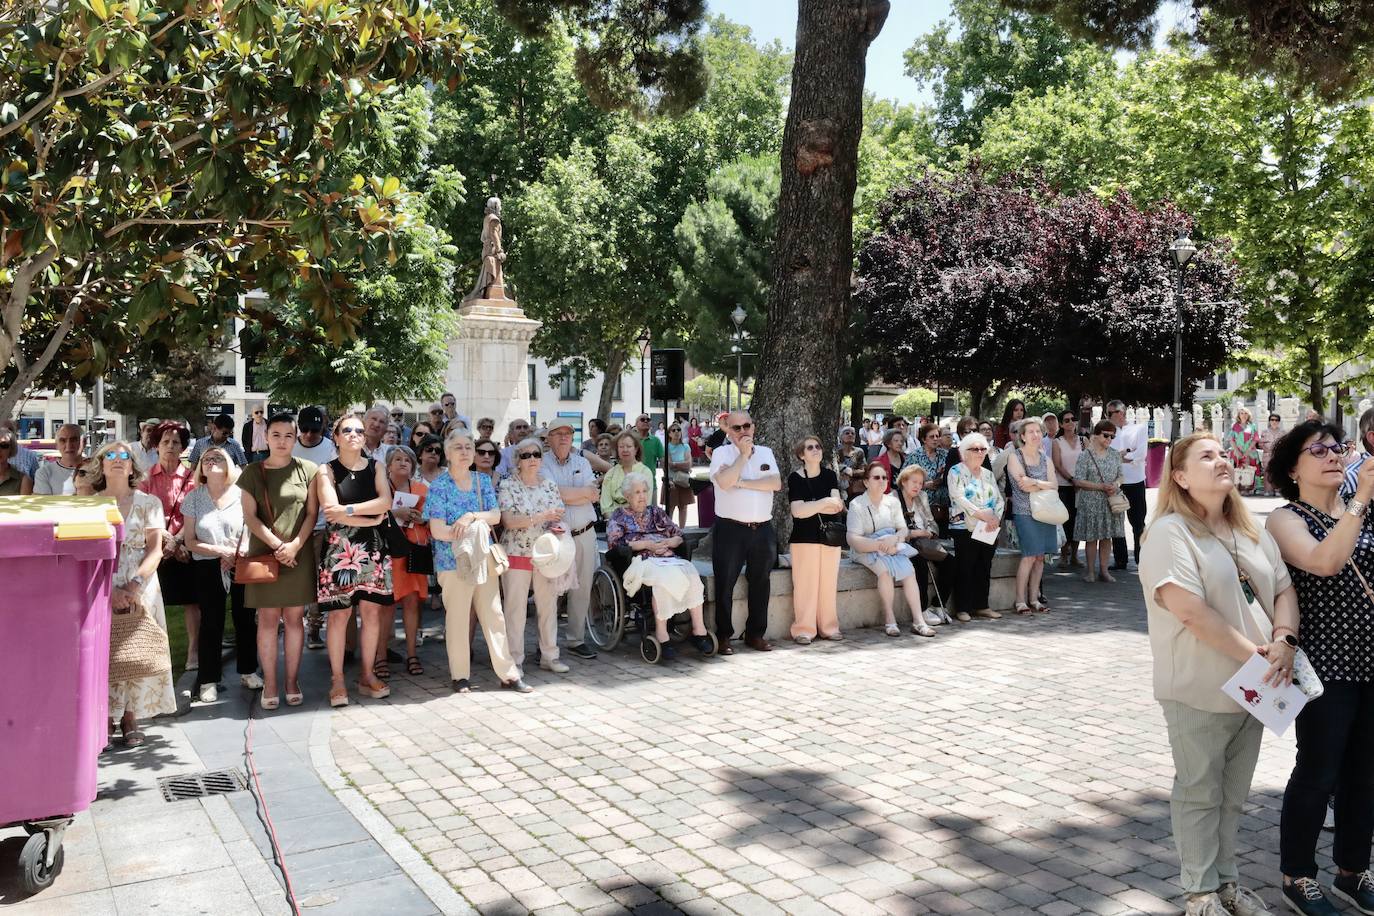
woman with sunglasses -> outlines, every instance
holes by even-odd
[[[415,452],[418,458],[418,463],[415,474],[416,479],[430,486],[444,471],[443,465],[442,442],[437,436],[427,435],[420,442]]]
[[[651,481],[655,478],[647,466],[642,463],[642,444],[638,437],[629,432],[624,432],[614,438],[614,453],[617,461],[606,474],[603,479],[599,504],[604,518],[609,519],[615,510],[626,504],[626,499],[622,491],[625,477],[632,473],[641,473]]]
[[[939,537],[948,537],[949,495],[944,471],[948,457],[948,449],[942,446],[942,431],[936,423],[925,423],[919,429],[917,434],[918,448],[907,458],[906,467],[919,466],[925,473],[922,486],[926,498],[925,503],[929,508],[937,525]]]
[[[565,674],[570,668],[558,659],[557,630],[557,595],[554,581],[533,565],[534,542],[547,531],[564,532],[561,523],[566,510],[557,484],[541,475],[544,454],[538,438],[527,437],[515,445],[515,471],[501,482],[498,498],[502,527],[501,542],[509,557],[510,568],[503,577],[503,603],[508,643],[512,658],[522,677],[525,654],[525,629],[529,596],[533,589],[537,615],[536,625],[542,670]]]
[[[680,421],[674,421],[667,430],[666,461],[668,466],[664,481],[665,497],[664,501],[666,510],[670,516],[676,509],[679,527],[686,527],[688,507],[695,503],[695,495],[692,489],[690,475],[693,460],[690,445],[684,441],[683,429]]]
[[[1078,544],[1074,533],[1076,514],[1076,489],[1072,482],[1079,458],[1085,446],[1085,440],[1078,432],[1078,417],[1072,411],[1066,410],[1060,416],[1059,431],[1052,444],[1053,465],[1060,482],[1059,495],[1070,516],[1063,526],[1065,541],[1060,553],[1060,564],[1071,567],[1081,566],[1078,556]]]
[[[884,433],[883,440],[883,451],[873,460],[873,465],[884,468],[887,481],[887,493],[891,493],[897,475],[905,465],[907,460],[905,450],[906,434],[897,428],[891,428]]]
[[[1262,479],[1262,496],[1273,496],[1276,491],[1269,469],[1273,451],[1278,441],[1283,435],[1281,417],[1275,413],[1269,415],[1266,428],[1260,431],[1258,441],[1260,456],[1260,475]]]
[[[1176,771],[1170,801],[1173,838],[1181,867],[1180,882],[1187,896],[1184,916],[1261,916],[1270,912],[1255,892],[1239,884],[1238,826],[1260,752],[1263,726],[1220,688],[1258,653],[1270,664],[1263,681],[1279,685],[1290,681],[1295,651],[1281,636],[1291,634],[1298,621],[1295,593],[1273,537],[1259,528],[1234,487],[1231,469],[1217,436],[1204,432],[1183,437],[1171,447],[1153,519],[1142,541],[1139,576],[1147,607],[1149,637],[1153,660],[1153,693],[1161,706]],[[1320,830],[1327,796],[1321,794],[1312,837]],[[1368,851],[1369,824],[1363,840]]]
[[[501,448],[491,439],[484,438],[476,440],[474,452],[474,458],[471,470],[480,473],[490,475],[494,481],[502,464]]]
[[[421,420],[414,425],[410,430],[405,443],[411,450],[414,454],[418,455],[420,450],[421,442],[428,436],[433,436],[433,429],[427,421]]]
[[[1296,719],[1297,759],[1284,794],[1280,827],[1280,863],[1285,901],[1299,913],[1334,913],[1319,884],[1316,853],[1329,799],[1334,792],[1335,835],[1331,854],[1338,873],[1331,891],[1362,912],[1374,912],[1374,873],[1370,872],[1371,835],[1374,831],[1374,514],[1366,510],[1374,495],[1374,461],[1364,461],[1358,472],[1355,492],[1349,502],[1340,497],[1349,446],[1340,427],[1320,420],[1303,422],[1277,441],[1269,464],[1275,484],[1289,503],[1270,515],[1266,527],[1277,543],[1296,590],[1299,615],[1296,627],[1274,627],[1275,636],[1302,647],[1324,688],[1323,696],[1308,703]]]
[[[0,429],[0,497],[21,495],[24,489],[24,483],[29,479],[15,468],[10,462],[17,452],[18,442],[13,432],[6,429]]]
[[[884,615],[885,634],[890,637],[901,636],[894,609],[895,587],[900,582],[912,619],[912,632],[925,637],[935,636],[935,631],[924,620],[916,574],[910,556],[916,552],[908,543],[908,531],[901,505],[896,496],[888,492],[891,482],[886,468],[875,462],[867,469],[864,492],[850,503],[847,518],[847,536],[853,560],[869,569],[875,576]]]
[[[983,420],[977,424],[976,431],[988,441],[988,447],[987,460],[991,463],[995,462],[1003,450],[996,441],[996,427],[991,421]],[[1008,431],[1008,441],[1011,433]]]
[[[360,693],[377,700],[391,695],[383,676],[386,662],[375,664],[385,610],[394,607],[391,555],[382,526],[392,506],[391,488],[383,464],[363,454],[365,430],[363,419],[349,412],[336,421],[333,434],[340,456],[320,468],[317,487],[320,510],[327,520],[324,553],[320,561],[318,599],[321,610],[328,614],[326,640],[331,668],[330,706],[347,706],[348,694],[344,678],[345,639],[355,607],[361,623],[359,646],[363,664],[358,683]]]
[[[955,544],[954,569],[955,620],[968,623],[974,616],[983,619],[998,619],[1003,615],[989,607],[991,567],[996,545],[972,537],[978,526],[995,529],[999,527],[1005,506],[1004,496],[985,460],[990,447],[987,439],[981,433],[973,432],[962,437],[957,445],[961,459],[948,474],[948,486],[951,502],[949,528]]]
[[[286,699],[289,706],[304,702],[298,679],[304,644],[304,607],[317,599],[317,572],[313,533],[318,507],[314,481],[319,468],[314,462],[292,455],[298,436],[293,416],[277,413],[267,424],[268,457],[247,467],[237,482],[242,495],[244,523],[250,534],[246,557],[272,555],[280,564],[279,574],[274,582],[246,584],[244,604],[257,610],[257,648],[264,684],[260,705],[268,711],[279,707],[277,672],[279,626],[284,626],[283,637]]]
[[[430,543],[429,527],[421,522],[423,509],[428,492],[428,484],[413,475],[416,461],[413,453],[407,446],[399,446],[386,454],[385,465],[389,484],[393,494],[408,494],[416,498],[415,505],[394,507],[391,511],[394,522],[402,528],[408,543],[422,547]],[[425,673],[417,649],[422,603],[429,600],[428,571],[411,572],[409,555],[392,556],[393,599],[401,608],[406,648],[405,661],[407,673],[414,678]],[[374,669],[388,672],[387,649],[394,631],[394,605],[387,605],[380,615],[382,623]]]
[[[143,475],[134,463],[132,451],[126,443],[114,442],[101,447],[84,466],[93,492],[114,499],[125,522],[114,575],[111,606],[114,613],[146,613],[165,632],[167,628],[163,599],[156,574],[162,555],[164,524],[162,504],[157,497],[136,489]],[[144,735],[138,728],[138,720],[160,715],[174,715],[177,711],[170,656],[165,658],[165,671],[141,678],[122,680],[114,670],[109,673],[108,734],[112,740],[115,720],[119,721],[122,738],[127,747],[135,747],[143,743]]]
[[[837,586],[841,547],[827,545],[822,535],[821,522],[839,520],[845,507],[840,481],[835,471],[822,466],[824,450],[819,437],[806,436],[792,449],[799,465],[788,477],[788,496],[793,522],[791,545],[794,619],[790,635],[796,644],[807,645],[818,636],[830,640],[842,639],[837,616]]]
[[[1124,480],[1122,454],[1111,447],[1118,430],[1112,421],[1103,419],[1094,426],[1093,433],[1074,467],[1073,482],[1077,491],[1074,539],[1084,542],[1086,565],[1084,581],[1116,582],[1107,569],[1111,559],[1112,537],[1124,537],[1124,512],[1114,512],[1107,498],[1119,491]]]

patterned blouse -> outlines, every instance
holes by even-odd
[[[638,517],[626,507],[619,508],[611,515],[607,525],[607,543],[609,547],[615,547],[624,542],[642,540],[650,537],[664,539],[681,536],[681,530],[672,521],[662,508],[656,505],[649,505],[643,515]],[[640,555],[647,555],[649,551],[640,551]]]
[[[1300,613],[1299,641],[1320,679],[1368,683],[1374,680],[1374,599],[1366,593],[1356,570],[1374,587],[1374,514],[1366,513],[1351,558],[1334,576],[1318,576],[1290,564],[1288,568],[1297,593]],[[1299,503],[1303,511],[1290,504],[1284,508],[1296,513],[1304,522],[1310,534],[1318,541],[1324,540],[1338,520],[1306,503]]]
[[[985,467],[979,469],[975,476],[961,460],[950,471],[947,480],[951,504],[949,525],[951,529],[967,530],[965,519],[967,513],[976,510],[989,509],[1000,517],[1004,508],[1004,498],[991,470]]]
[[[925,470],[927,480],[938,484],[925,492],[931,507],[948,506],[950,501],[947,479],[942,474],[949,450],[938,447],[935,457],[931,458],[923,447],[918,447],[916,451],[908,456],[905,466],[917,465]]]
[[[531,516],[546,510],[565,508],[557,485],[542,476],[534,486],[525,485],[517,476],[511,476],[501,482],[499,490],[499,506],[502,512],[522,516]],[[533,555],[535,541],[547,530],[545,525],[541,524],[517,529],[502,527],[501,544],[511,556],[529,557]]]
[[[470,475],[470,490],[460,490],[449,472],[444,472],[432,483],[421,511],[422,520],[426,522],[436,518],[450,525],[469,512],[489,511],[497,508],[497,497],[489,475],[477,471]],[[435,539],[434,544],[434,565],[436,572],[456,571],[456,562],[453,551],[453,542]]]

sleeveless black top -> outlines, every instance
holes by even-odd
[[[1374,682],[1374,599],[1367,594],[1352,565],[1357,566],[1367,582],[1374,588],[1374,513],[1366,513],[1351,559],[1333,576],[1317,576],[1289,564],[1288,568],[1297,593],[1300,613],[1299,642],[1322,681]],[[1291,504],[1283,508],[1302,519],[1315,540],[1323,541],[1338,520],[1306,503],[1300,503],[1303,512]]]
[[[375,473],[376,460],[369,458],[364,469],[353,471],[344,466],[339,459],[335,458],[328,463],[334,478],[340,504],[344,506],[362,503],[377,498],[377,493]]]

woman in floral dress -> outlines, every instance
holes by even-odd
[[[1080,454],[1074,470],[1074,484],[1077,489],[1074,540],[1084,542],[1086,565],[1084,580],[1090,582],[1096,580],[1115,582],[1108,570],[1112,537],[1124,537],[1124,513],[1112,511],[1107,499],[1119,490],[1123,481],[1121,454],[1110,446],[1118,431],[1110,420],[1101,420],[1095,426],[1086,446]]]
[[[131,448],[122,441],[104,445],[86,465],[87,477],[94,492],[115,499],[125,521],[123,542],[120,546],[111,603],[115,613],[139,606],[166,632],[165,612],[157,571],[163,555],[164,518],[161,501],[157,497],[134,489],[143,475],[133,461]],[[119,720],[124,743],[131,748],[140,745],[144,739],[136,720],[177,713],[169,655],[165,671],[153,676],[109,683],[109,733],[113,735],[115,719]]]
[[[1253,423],[1252,416],[1248,409],[1241,407],[1236,411],[1236,419],[1227,438],[1228,453],[1233,467],[1237,469],[1251,468],[1250,486],[1244,488],[1246,492],[1253,493],[1255,474],[1259,466],[1260,452],[1260,442],[1259,435]]]
[[[544,575],[532,562],[535,541],[547,531],[563,532],[561,521],[566,510],[558,486],[541,475],[543,452],[539,439],[531,437],[518,442],[513,451],[515,465],[511,475],[500,482],[499,493],[502,531],[501,542],[508,555],[510,567],[502,578],[504,609],[508,645],[514,662],[523,674],[528,599],[532,589],[536,606],[536,626],[540,651],[540,668],[556,673],[566,673],[570,666],[560,661],[557,640],[557,593],[554,580]]]
[[[326,639],[331,668],[330,706],[347,706],[348,696],[343,673],[346,635],[353,610],[356,606],[361,622],[360,656],[364,661],[376,659],[383,617],[393,606],[393,567],[382,524],[388,517],[392,502],[391,488],[382,464],[363,454],[364,424],[359,416],[349,413],[337,419],[333,433],[339,457],[321,466],[317,479],[319,506],[326,519],[325,543],[319,569],[318,604],[329,616]],[[363,667],[358,684],[359,692],[374,699],[386,698],[391,692],[374,668]]]

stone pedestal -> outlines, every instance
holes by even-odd
[[[458,310],[460,324],[457,336],[449,342],[450,361],[445,376],[445,389],[456,394],[460,411],[470,416],[474,424],[481,417],[494,417],[498,433],[503,433],[511,419],[529,417],[528,362],[529,345],[541,323],[526,317],[516,301],[504,298],[466,299]]]

